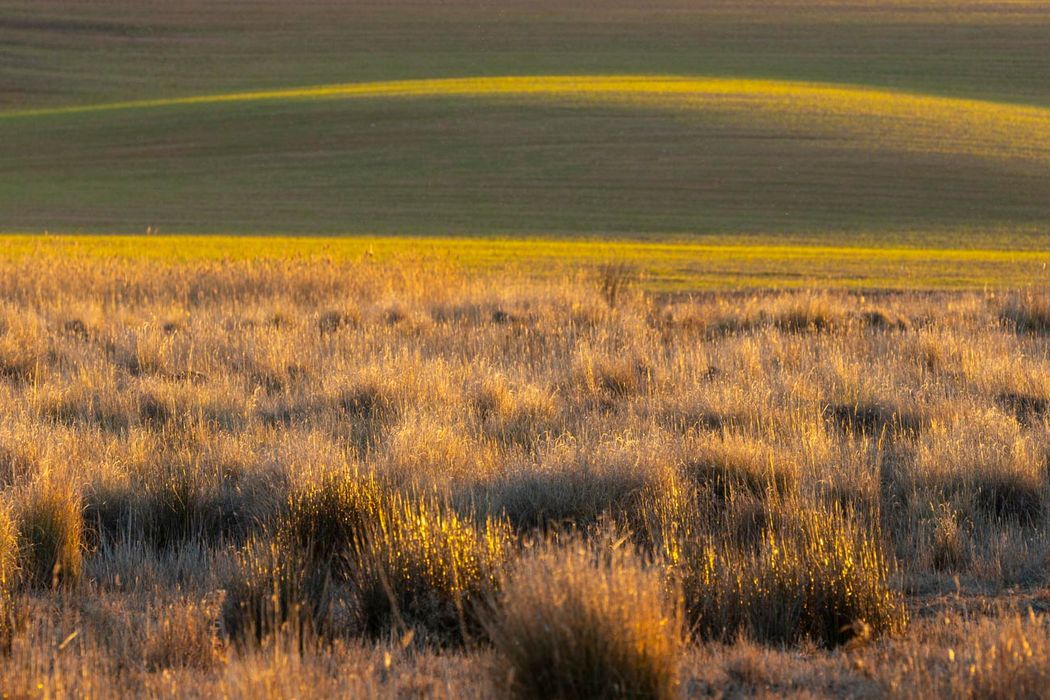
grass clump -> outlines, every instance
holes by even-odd
[[[1050,333],[1050,290],[1036,291],[1032,290],[1012,295],[1002,309],[1001,314],[1002,319],[1013,326],[1020,333]]]
[[[725,434],[700,441],[690,449],[682,467],[683,475],[699,488],[709,492],[722,503],[731,502],[736,496],[749,496],[763,498],[767,495],[784,496],[794,491],[796,484],[796,472],[776,455],[775,451],[763,444],[743,437]]]
[[[292,600],[299,616],[305,615],[315,630],[331,633],[331,598],[342,588],[353,600],[353,613],[338,624],[374,637],[399,628],[410,628],[441,642],[456,642],[477,630],[476,604],[493,590],[496,575],[512,551],[510,528],[505,521],[488,519],[480,526],[461,516],[436,497],[400,493],[378,482],[374,477],[339,472],[294,489],[276,531],[276,551],[264,569],[279,580],[284,599]],[[272,617],[287,620],[289,603],[276,606]],[[245,591],[253,606],[258,607],[257,594]]]
[[[437,498],[395,494],[389,497],[353,553],[352,585],[358,596],[365,629],[374,636],[397,627],[406,627],[420,631],[438,641],[454,642],[471,636],[477,629],[476,609],[480,602],[494,590],[498,573],[513,552],[510,526],[503,520],[487,519],[479,526],[459,515]]]
[[[809,640],[829,648],[855,639],[902,630],[907,621],[901,595],[890,587],[891,565],[882,552],[878,536],[857,523],[854,515],[826,509],[799,508],[776,519],[772,517],[757,551],[744,551],[714,537],[692,534],[693,542],[678,543],[680,548],[670,553],[672,564],[683,583],[690,621],[701,638],[731,640],[743,633],[763,643],[788,644]]]
[[[22,566],[28,583],[35,588],[49,588],[73,586],[80,578],[83,566],[84,534],[81,498],[69,489],[63,489],[48,481],[33,484],[23,496],[18,508],[19,538],[21,542]]]
[[[236,572],[228,582],[221,610],[221,622],[226,635],[240,646],[249,643],[259,644],[278,639],[290,639],[300,645],[313,636],[332,632],[338,626],[333,622],[336,598],[332,596],[328,572],[311,567],[309,561],[293,548],[280,546],[275,542],[251,541],[240,554]]]
[[[387,501],[387,497],[374,475],[364,476],[348,472],[328,473],[315,480],[308,481],[290,492],[285,512],[278,527],[277,539],[284,546],[291,547],[303,553],[312,568],[338,569],[337,575],[345,575],[349,553],[361,543],[369,527],[376,522]]]
[[[682,635],[681,607],[675,596],[669,594],[659,570],[646,567],[629,547],[597,549],[578,540],[562,547],[547,545],[518,564],[506,578],[496,604],[485,622],[497,654],[496,682],[518,698],[676,698]]]

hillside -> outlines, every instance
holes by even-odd
[[[915,241],[949,234],[961,242],[996,231],[1006,248],[1037,235],[1050,214],[1050,80],[1050,11],[1041,3],[718,3],[659,2],[640,10],[620,1],[589,9],[553,3],[296,3],[270,1],[236,5],[184,1],[127,8],[123,3],[65,1],[0,5],[0,105],[0,229],[8,231],[249,233],[589,235],[791,234],[823,237],[840,242],[893,235]]]

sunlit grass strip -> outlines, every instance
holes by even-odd
[[[650,289],[676,291],[707,288],[829,286],[844,288],[957,289],[1027,286],[1045,280],[1050,271],[1050,250],[985,250],[857,245],[817,245],[729,242],[712,243],[578,240],[524,238],[454,238],[357,236],[333,238],[206,236],[60,236],[0,235],[0,259],[38,258],[47,256],[159,261],[177,263],[198,260],[305,258],[329,258],[336,261],[369,258],[376,260],[424,259],[480,272],[517,271],[548,277],[564,276],[609,262],[626,262],[638,270]]]
[[[511,76],[367,82],[35,109],[0,113],[0,119],[60,116],[124,110],[142,110],[189,106],[359,98],[488,98],[513,97],[608,103],[640,107],[714,111],[754,121],[770,121],[787,129],[818,127],[823,132],[843,133],[889,146],[926,152],[1050,160],[1050,109],[833,84],[715,77],[680,77],[661,75],[594,75],[586,76]]]

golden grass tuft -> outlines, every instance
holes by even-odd
[[[415,497],[394,493],[368,529],[366,537],[353,551],[352,584],[359,598],[364,628],[374,635],[394,630],[413,629],[436,641],[455,642],[470,639],[478,630],[476,612],[481,601],[493,592],[499,573],[513,553],[510,528],[504,521],[487,518],[479,525],[457,514],[442,501],[427,496]]]
[[[576,540],[563,545],[542,544],[536,552],[529,553],[507,574],[499,596],[484,623],[496,650],[495,683],[517,698],[677,698],[679,662],[684,640],[680,601],[669,591],[657,570],[646,566],[629,546],[607,542],[596,545]]]
[[[823,509],[793,508],[785,517],[770,518],[759,547],[755,551],[742,550],[722,535],[704,535],[697,529],[677,528],[686,540],[676,542],[668,553],[673,576],[682,581],[689,621],[700,638],[730,641],[742,634],[762,643],[789,644],[808,640],[826,647],[904,630],[907,620],[902,594],[892,588],[893,567],[882,550],[878,534],[869,534],[869,526],[856,522],[855,514]]]

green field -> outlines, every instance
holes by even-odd
[[[677,292],[706,288],[753,287],[838,287],[858,289],[980,289],[1024,286],[1050,276],[1050,251],[901,247],[864,245],[830,246],[804,240],[767,238],[747,245],[731,237],[709,237],[700,242],[608,241],[543,238],[342,237],[154,236],[7,236],[0,236],[0,260],[41,259],[106,259],[181,263],[197,261],[278,260],[393,261],[404,259],[484,274],[541,276],[558,279],[593,273],[610,264],[639,275],[641,284],[654,291]]]
[[[1046,251],[1050,242],[1050,12],[1047,3],[919,0],[827,2],[610,2],[595,4],[540,2],[286,2],[217,3],[198,0],[151,3],[0,1],[0,232],[224,234],[578,238],[684,242],[688,244],[778,246]],[[982,284],[1003,279],[1000,270],[933,261],[920,278]],[[912,275],[848,264],[837,274],[814,252],[816,280],[844,276],[859,285]],[[697,279],[696,264],[674,264],[669,278]],[[703,281],[736,279],[739,271],[718,269]],[[1028,266],[1009,270],[1009,280],[1028,280]]]

